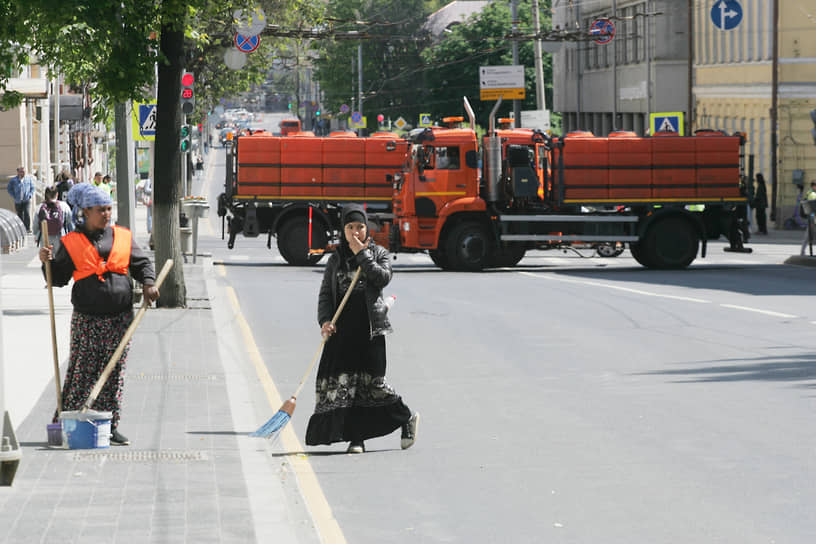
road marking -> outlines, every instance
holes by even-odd
[[[27,265],[26,264],[27,268],[41,268],[41,267],[43,263],[40,261],[39,256],[39,249],[37,253]]]
[[[538,274],[527,272],[520,272],[520,274],[532,277],[570,283],[586,285],[605,288],[642,295],[697,303],[708,304],[712,301],[690,297],[686,297],[664,294],[619,286],[594,281],[569,279],[560,277],[553,276],[550,274]]]
[[[720,304],[721,307],[746,311],[777,317],[793,319],[799,317],[794,315],[771,311],[754,308],[735,305],[725,304]]]
[[[288,459],[299,482],[301,491],[323,542],[342,544],[347,542],[335,518],[313,470],[305,455],[289,455]],[[255,369],[272,409],[271,416],[281,407],[282,400],[261,356],[250,327],[240,310],[239,302],[233,288],[226,287],[227,295],[235,312],[235,320],[243,336],[244,346]],[[304,449],[297,438],[291,425],[286,425],[281,432],[280,438],[283,442],[285,450],[289,452],[300,452]]]

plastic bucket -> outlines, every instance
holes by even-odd
[[[86,411],[65,411],[60,414],[64,434],[67,440],[68,449],[93,449],[110,447],[110,440],[112,412]]]

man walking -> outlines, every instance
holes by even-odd
[[[14,200],[16,213],[23,222],[27,232],[31,233],[30,208],[30,201],[33,197],[35,192],[35,181],[34,177],[30,175],[26,175],[24,166],[17,167],[17,175],[10,180],[7,187],[8,192]]]

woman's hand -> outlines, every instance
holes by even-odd
[[[321,335],[325,338],[329,337],[336,332],[336,327],[330,321],[323,323],[321,330]]]
[[[39,253],[39,258],[43,264],[48,261],[53,260],[53,254],[52,250],[53,246],[49,244],[48,246],[44,246],[40,248]]]
[[[351,237],[349,241],[349,245],[352,252],[356,255],[361,251],[367,247],[368,237],[364,241],[360,241],[356,234]]]
[[[155,301],[159,298],[160,294],[158,288],[154,285],[143,285],[143,295],[146,300],[150,303]]]

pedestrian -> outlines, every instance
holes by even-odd
[[[768,207],[767,190],[763,174],[760,173],[756,175],[757,184],[756,189],[751,207],[755,210],[756,221],[757,225],[757,233],[768,235],[767,224],[766,208]]]
[[[109,175],[105,175],[102,180],[101,188],[112,198],[115,196],[114,187],[111,176]]]
[[[17,167],[17,175],[11,178],[6,189],[14,201],[16,213],[23,223],[27,232],[31,233],[30,202],[34,195],[36,190],[35,179],[32,175],[27,175],[23,166]]]
[[[801,205],[806,219],[806,226],[800,251],[800,255],[805,255],[806,248],[816,239],[816,179],[810,183],[810,189],[803,198]]]
[[[58,200],[64,201],[66,196],[68,192],[74,184],[74,177],[72,173],[67,170],[63,170],[58,176],[57,191],[58,189]]]
[[[150,303],[159,297],[159,290],[154,286],[155,274],[153,265],[134,240],[129,230],[119,226],[111,226],[112,200],[102,190],[89,184],[78,184],[73,190],[78,192],[73,195],[82,209],[85,220],[81,229],[63,236],[61,246],[55,250],[50,247],[42,247],[38,255],[43,263],[51,259],[53,286],[66,286],[73,277],[71,300],[73,308],[71,323],[70,358],[62,392],[63,410],[74,411],[81,409],[125,333],[133,318],[133,295],[129,274],[143,285],[143,295]],[[112,412],[110,442],[114,445],[127,445],[130,441],[118,431],[120,417],[126,359],[130,346],[129,342],[91,409]]]
[[[324,347],[316,378],[316,408],[309,421],[306,436],[306,445],[331,444],[337,442],[349,442],[348,453],[364,453],[364,440],[386,435],[401,427],[401,447],[406,450],[415,443],[420,414],[410,410],[386,379],[386,358],[385,335],[392,331],[382,293],[392,276],[389,251],[372,242],[368,234],[366,213],[360,205],[351,204],[344,207],[341,214],[343,229],[341,243],[326,265],[318,297],[318,319],[322,335],[330,337]],[[331,320],[358,267],[362,268],[360,278],[336,324],[332,325]]]
[[[66,228],[66,220],[69,224],[71,220],[70,215],[66,216],[66,212],[61,203],[57,198],[58,191],[56,186],[46,187],[44,194],[45,201],[40,205],[37,215],[37,220],[33,226],[33,231],[37,239],[38,245],[50,245],[56,250],[59,246],[61,237],[69,231]],[[47,233],[45,237],[41,231],[41,222],[46,220],[47,226]]]

